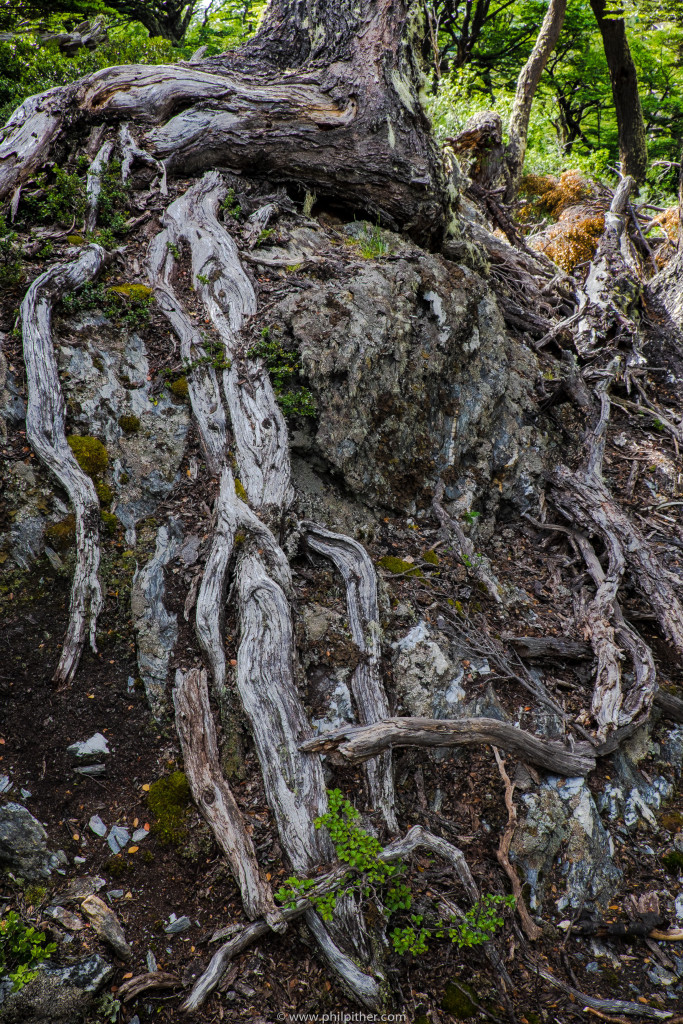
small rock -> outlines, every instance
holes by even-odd
[[[170,916],[169,923],[164,930],[166,934],[177,934],[190,928],[191,926],[191,921],[186,915],[176,919],[175,914]]]
[[[107,841],[113,853],[118,854],[123,847],[130,841],[130,834],[126,828],[116,825],[114,825],[110,831]]]
[[[87,1016],[91,1020],[95,1016],[91,1011],[95,996],[113,976],[114,968],[96,954],[66,967],[46,968],[40,970],[37,977],[18,992],[11,992],[3,1004],[2,1011],[2,1024],[70,1024]]]
[[[107,896],[111,899],[119,899],[123,898],[124,894],[124,889],[115,889],[107,891]]]
[[[83,775],[91,777],[99,777],[106,774],[106,765],[98,763],[92,765],[74,768],[74,772]]]
[[[108,740],[99,732],[85,741],[79,741],[71,745],[67,748],[67,752],[77,757],[84,757],[96,755],[109,755]]]
[[[79,865],[79,866],[85,863],[86,863],[86,858],[81,856],[74,856],[74,864]]]
[[[140,828],[133,833],[132,839],[134,843],[139,843],[146,839],[150,835],[149,831],[144,829],[145,828]]]
[[[682,893],[676,897],[675,902],[675,912],[676,916],[679,921],[683,921],[683,893]]]
[[[98,815],[94,815],[90,818],[89,825],[90,829],[97,835],[101,837],[105,836],[107,832],[107,827],[100,817]]]
[[[70,881],[67,886],[59,895],[59,899],[61,903],[84,899],[93,894],[101,890],[105,885],[105,880],[97,876],[79,876]]]
[[[254,989],[246,983],[240,980],[239,980],[234,983],[234,988],[238,993],[246,998],[252,998],[256,993]]]
[[[647,974],[652,983],[658,985],[668,987],[677,983],[677,979],[676,975],[659,965],[655,965],[652,969],[647,971]]]
[[[0,794],[8,792],[12,789],[13,784],[11,781],[9,776],[5,774],[6,775],[0,775]]]
[[[149,973],[155,973],[157,970],[157,962],[153,951],[149,949],[146,955],[146,962]]]
[[[71,912],[59,905],[48,908],[47,912],[51,917],[68,930],[75,931],[81,931],[85,926],[84,922],[80,916]]]
[[[129,959],[132,954],[132,950],[126,940],[123,929],[116,915],[98,896],[92,895],[82,902],[81,909],[89,918],[97,935],[105,942],[123,959]]]
[[[32,795],[31,791],[22,787],[20,791],[21,797],[25,800],[29,799]]]

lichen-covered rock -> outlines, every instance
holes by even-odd
[[[0,1021],[4,1024],[57,1024],[61,1022],[77,1024],[87,1018],[92,1020],[91,1014],[95,997],[114,974],[114,968],[101,957],[97,954],[65,967],[41,969],[35,979],[18,992],[9,994],[0,1008]]]
[[[8,868],[21,877],[33,881],[48,877],[59,862],[58,856],[47,848],[47,834],[39,821],[22,805],[10,802],[0,808],[0,864]]]
[[[533,477],[540,469],[541,434],[526,424],[537,367],[529,352],[506,336],[496,302],[482,277],[439,256],[420,252],[393,236],[392,260],[361,259],[355,246],[340,260],[330,259],[318,276],[307,277],[306,286],[290,290],[268,316],[282,345],[299,349],[318,415],[313,444],[315,452],[362,501],[404,510],[429,503],[437,478],[444,477],[447,498],[467,508],[486,492],[495,504],[501,497],[528,502]],[[330,250],[330,240],[320,232],[318,246]],[[311,231],[306,231],[306,244],[311,247]],[[296,246],[298,231],[292,231],[292,244]]]
[[[164,602],[165,595],[164,568],[176,555],[182,543],[182,529],[175,520],[169,519],[168,525],[160,527],[157,534],[155,554],[141,570],[137,570],[133,579],[131,594],[131,610],[137,641],[137,653],[139,670],[153,715],[158,720],[162,719],[168,711],[166,693],[169,661],[177,639],[177,616],[166,609]]]
[[[443,696],[453,683],[460,698],[456,668],[433,638],[425,622],[421,621],[400,640],[394,644],[393,665],[394,680],[397,694],[407,715],[419,717],[432,717],[435,712],[435,704],[441,703]]]
[[[549,776],[538,790],[524,794],[521,801],[526,811],[526,816],[517,827],[511,845],[511,857],[522,869],[531,891],[530,905],[533,910],[541,908],[546,882],[558,856],[560,860],[560,873],[564,880],[565,890],[556,901],[557,909],[561,911],[568,907],[604,910],[621,878],[621,871],[613,861],[613,843],[602,822],[591,793],[583,778],[565,779]]]

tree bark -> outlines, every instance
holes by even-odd
[[[548,60],[558,40],[564,20],[568,0],[550,0],[549,5],[533,50],[518,79],[515,98],[509,124],[509,140],[506,155],[510,178],[506,197],[509,202],[516,196],[521,178],[523,169],[531,110],[535,94]]]
[[[608,65],[618,126],[620,156],[622,173],[633,177],[637,184],[642,184],[645,179],[647,168],[647,148],[646,133],[638,87],[637,73],[627,40],[625,20],[605,17],[605,0],[589,0],[601,33],[606,60]]]

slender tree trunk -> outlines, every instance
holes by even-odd
[[[609,70],[618,126],[619,144],[622,174],[632,176],[638,185],[645,180],[647,165],[647,148],[646,133],[638,87],[637,73],[628,43],[624,19],[605,18],[605,0],[590,0],[602,37],[605,55]]]
[[[510,201],[517,193],[522,173],[527,144],[528,129],[533,100],[543,72],[560,35],[567,7],[567,0],[550,0],[548,9],[532,52],[518,79],[515,98],[509,124],[509,141],[506,154],[510,177],[506,199]]]

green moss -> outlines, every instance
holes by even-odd
[[[675,832],[683,829],[683,813],[676,811],[664,813],[660,820],[661,825],[669,832]]]
[[[672,851],[662,856],[662,861],[667,870],[672,874],[676,874],[683,873],[683,853],[676,851]]]
[[[246,490],[243,485],[239,479],[235,479],[235,491],[238,498],[243,502],[248,503],[248,498]]]
[[[402,559],[395,556],[386,555],[379,559],[377,564],[381,567],[395,574],[405,574],[409,576],[422,576],[423,574],[421,570],[410,563]]]
[[[71,234],[66,236],[66,241],[71,245],[81,245],[85,243],[85,239],[82,235],[78,234]]]
[[[119,477],[119,483],[123,486],[129,482],[130,478],[129,474],[122,472]]]
[[[166,777],[162,778],[151,784],[148,796],[148,805],[155,819],[152,828],[158,840],[164,845],[179,846],[185,838],[187,831],[186,818],[191,799],[190,789],[185,774],[179,770]]]
[[[451,1014],[458,1019],[468,1019],[475,1016],[477,1012],[474,1000],[477,999],[476,992],[464,982],[457,980],[457,984],[454,982],[447,985],[441,1005],[442,1009]]]
[[[100,481],[95,484],[95,488],[98,498],[103,506],[109,506],[113,500],[114,495],[110,485]]]
[[[168,388],[174,396],[180,399],[187,399],[189,395],[189,390],[186,376],[182,376],[171,383],[166,384]]]
[[[146,864],[150,864],[154,862],[155,858],[153,853],[150,850],[146,849],[142,851],[141,856],[142,861]]]
[[[47,895],[47,887],[36,884],[34,884],[27,887],[24,894],[25,901],[28,905],[37,906],[43,903]]]
[[[153,294],[153,289],[144,285],[131,283],[110,287],[108,290],[113,293],[131,299],[135,301],[150,300]]]
[[[71,513],[61,520],[46,528],[45,533],[45,539],[48,545],[57,551],[65,551],[75,543],[75,515]]]
[[[435,551],[429,550],[424,552],[422,556],[423,560],[433,565],[439,565],[440,561],[438,556]]]
[[[71,435],[66,439],[78,463],[87,474],[93,478],[103,473],[107,466],[109,457],[105,446],[97,438],[90,436]]]
[[[103,524],[108,533],[112,535],[115,533],[118,527],[118,519],[115,515],[105,510],[101,510],[100,515]]]
[[[129,434],[139,431],[140,427],[140,421],[139,417],[132,415],[124,415],[118,418],[118,424],[124,432]]]
[[[104,864],[104,870],[114,878],[119,878],[130,870],[131,866],[120,853],[107,859]]]

